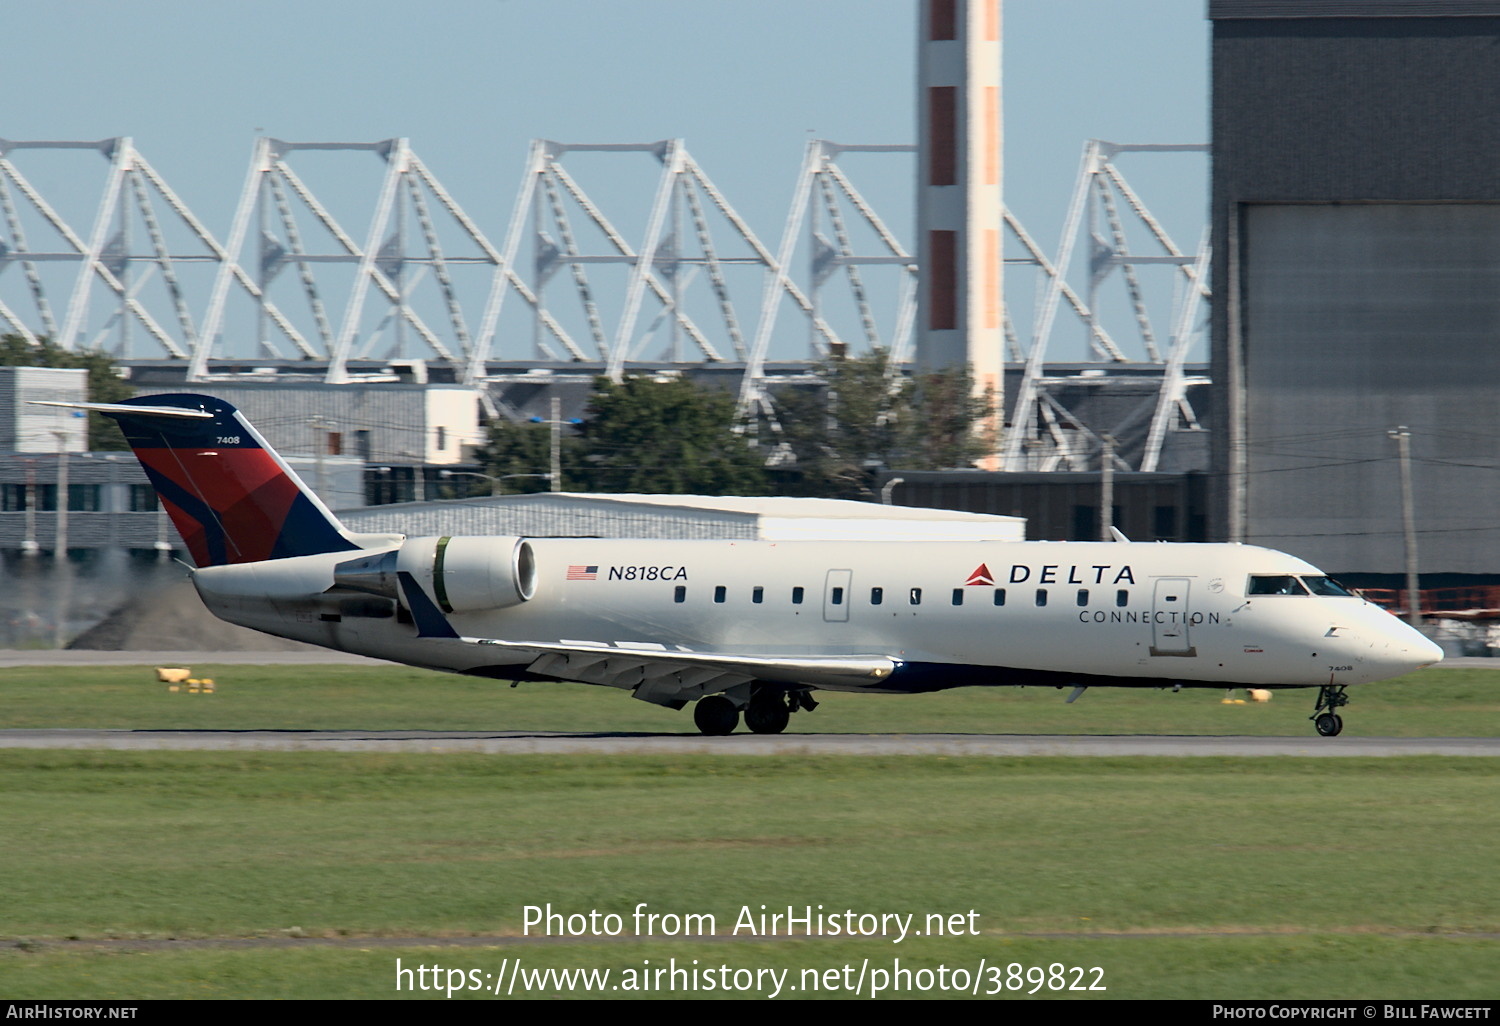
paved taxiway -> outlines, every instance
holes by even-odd
[[[413,731],[235,731],[20,729],[0,731],[0,748],[453,752],[501,754],[561,754],[596,753],[766,755],[831,754],[989,756],[1303,756],[1326,757],[1418,755],[1500,756],[1500,738],[1431,738],[1192,736],[1129,735],[835,734],[736,735],[712,738],[696,734]],[[11,666],[365,663],[381,665],[380,660],[323,650],[303,652],[174,652],[0,651],[0,668]],[[1500,670],[1500,659],[1446,659],[1444,666],[1469,666]]]
[[[1106,735],[854,734],[791,734],[772,736],[744,734],[713,738],[694,734],[417,731],[341,731],[285,730],[257,731],[18,729],[0,731],[0,748],[446,752],[476,752],[492,754],[666,754],[785,755],[1106,756],[1301,756],[1330,757],[1420,755],[1500,756],[1500,738],[1411,738]]]

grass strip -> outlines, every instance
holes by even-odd
[[[13,668],[0,671],[0,726],[11,728],[178,729],[368,729],[630,731],[695,733],[689,710],[673,711],[634,700],[620,690],[576,684],[529,684],[513,689],[503,683],[398,667],[326,666],[204,666],[192,670],[215,681],[215,693],[169,692],[148,667]],[[819,692],[820,709],[793,716],[788,732],[836,733],[843,732],[1310,735],[1314,690],[1280,691],[1266,704],[1224,705],[1222,690],[1093,689],[1070,706],[1056,688],[962,688],[928,695],[861,695]],[[1500,673],[1489,669],[1437,668],[1385,683],[1354,688],[1344,715],[1348,737],[1500,736]]]

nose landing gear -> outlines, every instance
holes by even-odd
[[[1345,685],[1325,685],[1320,688],[1319,697],[1313,714],[1310,718],[1314,723],[1317,734],[1327,737],[1337,736],[1343,730],[1343,719],[1334,710],[1348,704],[1349,699],[1345,692]]]

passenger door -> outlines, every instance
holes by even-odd
[[[1154,587],[1152,610],[1152,638],[1151,655],[1156,656],[1196,656],[1190,637],[1190,578],[1157,578]]]

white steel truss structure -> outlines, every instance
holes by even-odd
[[[34,342],[47,335],[66,347],[101,347],[126,360],[147,355],[185,362],[190,382],[212,378],[215,360],[293,359],[334,385],[362,378],[414,349],[487,397],[501,369],[549,368],[575,377],[711,363],[739,370],[741,416],[776,418],[767,382],[786,379],[787,366],[878,347],[890,353],[893,374],[909,363],[917,309],[915,247],[898,237],[845,168],[851,154],[886,154],[911,162],[916,147],[808,141],[776,249],[767,245],[678,139],[608,145],[533,140],[501,245],[496,246],[403,138],[367,143],[258,141],[223,245],[124,136],[92,142],[0,141],[0,327]],[[1055,254],[1047,254],[1009,209],[1004,211],[1006,262],[1036,271],[1005,276],[1012,297],[1036,283],[1035,303],[1003,306],[1007,363],[1021,374],[1000,458],[1004,470],[1092,469],[1111,438],[1119,467],[1155,471],[1173,428],[1199,426],[1188,401],[1188,355],[1202,327],[1208,253],[1206,239],[1191,253],[1178,245],[1119,168],[1127,154],[1203,154],[1202,145],[1131,145],[1088,141]],[[44,150],[102,154],[109,167],[88,228],[74,228],[59,211],[70,208],[29,172]],[[302,161],[379,160],[377,187],[362,236],[334,215],[361,188],[341,174],[338,197],[317,195]],[[604,161],[612,172],[645,156],[656,167],[649,205],[606,213],[578,163]],[[1156,382],[1150,398],[1108,423],[1070,409],[1064,396],[1118,377]],[[1060,377],[1048,360],[1060,314],[1066,310],[1082,325],[1088,368]],[[805,345],[776,333],[786,303],[805,329]],[[1169,308],[1152,292],[1153,272],[1174,281]],[[1025,310],[1032,324],[1024,340],[1012,314]],[[502,311],[522,303],[502,330]],[[645,224],[629,237],[620,224]]]
[[[850,344],[831,327],[823,311],[824,286],[842,270],[867,347],[888,349],[893,372],[910,359],[917,294],[916,257],[902,244],[836,161],[842,153],[878,153],[915,154],[915,145],[854,145],[811,139],[807,146],[776,258],[765,283],[758,326],[741,385],[738,414],[746,419],[758,411],[774,419],[771,398],[766,389],[765,364],[782,299],[790,297],[809,323],[809,358],[816,359],[850,352]],[[860,266],[894,265],[900,268],[896,319],[888,337],[882,339]],[[791,263],[804,231],[810,260],[809,288],[805,294],[791,279]],[[854,251],[849,225],[852,220],[878,240],[881,252],[862,255]]]
[[[730,362],[744,364],[741,405],[766,401],[762,382],[781,301],[790,301],[809,325],[808,359],[846,351],[850,346],[822,312],[824,288],[842,268],[868,344],[883,344],[858,264],[895,263],[906,269],[897,322],[885,346],[908,351],[915,303],[915,261],[834,160],[842,151],[912,153],[911,146],[853,146],[818,140],[809,143],[779,248],[773,254],[679,140],[617,144],[581,144],[536,139],[532,145],[503,249],[504,265],[519,272],[523,238],[530,236],[530,275],[512,274],[509,284],[532,306],[532,359],[599,363],[617,381],[632,363]],[[642,238],[633,245],[564,164],[566,156],[582,154],[649,154],[661,164]],[[616,264],[627,272],[615,304],[619,319],[607,325],[599,287],[589,267]],[[746,267],[759,277],[759,318],[748,322],[735,301],[731,275]],[[856,220],[876,234],[886,252],[864,257],[854,251],[848,224]],[[576,308],[567,311],[548,295],[549,284],[565,269],[571,277]],[[808,276],[800,284],[792,265],[804,232],[811,257]],[[477,353],[465,380],[477,381],[494,352]],[[690,287],[704,278],[712,300],[695,302]],[[575,339],[563,326],[575,322],[584,328]],[[485,319],[493,324],[503,291]],[[643,316],[648,302],[656,309],[653,318]],[[669,338],[657,339],[664,326]]]
[[[746,347],[742,321],[733,302],[726,270],[737,265],[768,266],[771,254],[679,140],[616,144],[583,144],[533,140],[504,245],[504,265],[516,269],[523,236],[531,236],[530,281],[517,272],[507,278],[511,289],[499,291],[486,315],[486,324],[495,322],[507,291],[516,291],[533,309],[532,359],[602,363],[611,378],[620,380],[628,363],[642,359],[665,324],[670,334],[658,359],[668,363],[743,361]],[[633,245],[563,163],[569,153],[648,154],[661,164],[642,240]],[[546,300],[547,285],[565,268],[569,272],[588,340],[575,340]],[[599,265],[617,265],[626,270],[617,323],[607,328],[599,299],[600,290],[587,269]],[[686,291],[699,274],[706,274],[714,299],[717,342],[697,323]],[[710,211],[715,211],[743,246],[741,254],[722,253],[714,240]],[[474,381],[484,376],[484,362],[497,355],[487,349],[472,360],[465,380]],[[657,308],[656,316],[640,327],[648,293]]]
[[[271,334],[271,327],[306,360],[326,361],[325,381],[335,384],[351,381],[349,361],[370,358],[384,343],[387,357],[404,355],[409,332],[438,360],[458,367],[467,364],[489,341],[472,334],[454,275],[477,266],[492,295],[500,288],[506,272],[499,252],[403,138],[370,143],[294,142],[263,138],[257,141],[229,235],[228,254],[214,282],[201,343],[194,350],[189,380],[204,380],[224,327],[229,296],[236,285],[254,301],[258,316],[257,342],[272,356],[283,355]],[[292,155],[312,151],[374,154],[386,164],[364,244],[358,242],[290,164]],[[294,266],[312,325],[304,331],[269,295],[279,273]],[[342,264],[353,271],[340,320],[334,324],[317,267]],[[432,326],[413,301],[417,288],[430,278],[437,314],[445,323],[441,330]],[[254,220],[258,244],[253,275],[245,270],[243,257]],[[464,251],[452,252],[443,235],[457,239]],[[366,309],[370,304],[383,305],[376,313]]]
[[[1005,216],[1009,226],[1041,273],[1030,344],[1024,355],[1014,343],[1013,329],[1007,325],[1013,360],[1025,364],[1001,455],[1002,470],[1091,469],[1110,451],[1121,469],[1157,470],[1168,430],[1177,422],[1196,430],[1200,424],[1185,396],[1188,384],[1207,383],[1205,378],[1190,379],[1185,375],[1186,358],[1204,326],[1201,301],[1209,296],[1206,273],[1210,254],[1206,229],[1194,254],[1182,251],[1117,167],[1116,158],[1129,153],[1206,153],[1209,147],[1199,144],[1120,144],[1091,139],[1086,142],[1056,257],[1049,261],[1008,211]],[[1102,366],[1088,373],[1087,382],[1102,385],[1110,380],[1108,367],[1137,362],[1159,365],[1160,384],[1148,408],[1136,407],[1115,424],[1087,426],[1057,399],[1058,385],[1077,385],[1081,379],[1047,377],[1046,361],[1058,310],[1065,304],[1083,323],[1092,359]],[[1124,286],[1144,360],[1133,358],[1105,328],[1100,312],[1101,288],[1117,271]],[[1170,331],[1163,354],[1139,271],[1154,264],[1175,268]],[[1071,264],[1081,239],[1090,246],[1088,284],[1082,296],[1067,282]],[[1116,444],[1131,433],[1145,430],[1137,467],[1130,467]],[[1150,239],[1151,252],[1134,252],[1129,229]],[[1122,206],[1130,212],[1132,220],[1122,215]]]
[[[214,237],[134,146],[128,136],[92,142],[0,140],[0,209],[3,213],[5,234],[0,240],[0,275],[13,264],[21,266],[36,316],[29,322],[0,300],[0,320],[34,345],[43,334],[65,348],[106,348],[123,357],[132,356],[132,329],[141,328],[172,358],[186,359],[199,342],[182,275],[185,265],[221,263],[225,253]],[[72,227],[16,163],[26,151],[94,151],[110,162],[94,222],[86,235]],[[77,265],[61,322],[47,294],[44,266]],[[153,279],[158,280],[172,316],[165,322],[149,309],[143,295]],[[101,325],[90,321],[91,301],[101,287],[109,292],[115,307]],[[160,208],[175,216],[164,224]],[[106,343],[112,332],[117,336],[113,346]]]

